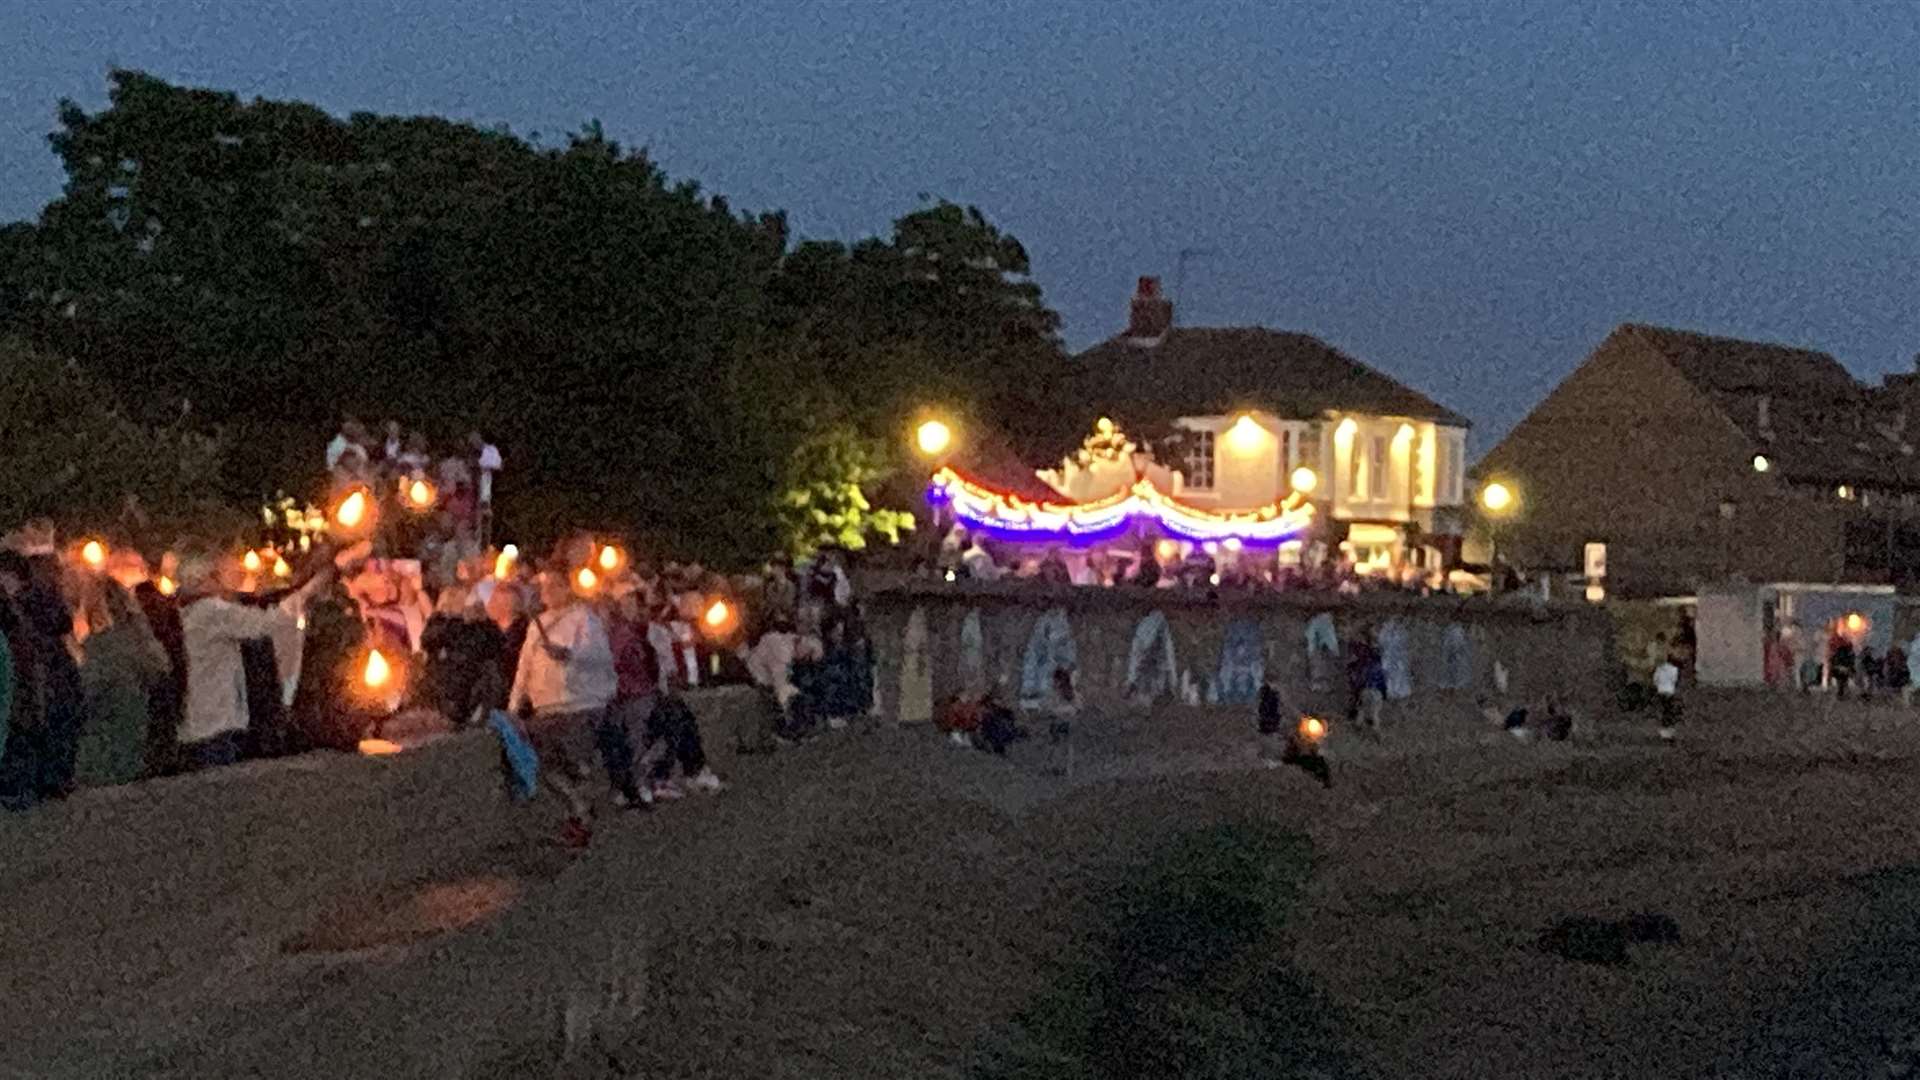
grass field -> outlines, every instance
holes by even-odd
[[[456,742],[376,762],[335,759],[86,797],[41,817],[0,821],[5,871],[0,1074],[209,1076],[1084,1077],[1137,1076],[1627,1077],[1900,1075],[1920,1028],[1912,943],[1920,901],[1920,719],[1893,709],[1776,696],[1702,697],[1680,746],[1660,746],[1645,721],[1596,713],[1579,744],[1522,745],[1486,727],[1465,702],[1405,712],[1377,744],[1335,728],[1335,788],[1256,766],[1244,717],[1201,709],[1083,723],[1072,781],[1041,776],[1030,758],[995,759],[910,731],[845,732],[773,757],[721,761],[733,788],[717,799],[607,822],[588,855],[569,864],[540,845],[552,819],[501,805],[485,742]],[[1636,913],[1670,920],[1679,940],[1622,943],[1611,927]]]

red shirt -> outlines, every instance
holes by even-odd
[[[617,697],[625,700],[654,694],[658,687],[658,666],[654,651],[647,639],[647,623],[633,622],[616,616],[609,619],[609,633],[617,678]]]

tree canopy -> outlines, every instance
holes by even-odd
[[[333,116],[310,104],[251,100],[116,70],[108,108],[93,113],[63,101],[51,143],[67,171],[67,187],[34,224],[0,230],[0,321],[114,387],[135,422],[168,424],[180,416],[229,438],[220,492],[237,501],[318,482],[319,447],[342,414],[397,420],[445,440],[483,429],[507,452],[500,499],[511,524],[534,535],[570,526],[611,527],[725,561],[794,544],[793,493],[818,484],[868,483],[897,463],[898,432],[912,409],[934,402],[1028,434],[1026,394],[1064,366],[1056,315],[1046,307],[1022,245],[973,208],[937,201],[904,214],[887,234],[852,243],[792,242],[784,213],[742,213],[588,124],[559,145],[431,117]]]

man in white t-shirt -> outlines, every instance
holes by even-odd
[[[1659,702],[1660,716],[1659,736],[1663,740],[1670,741],[1674,739],[1681,714],[1678,692],[1680,671],[1670,656],[1663,659],[1653,672],[1653,684]]]

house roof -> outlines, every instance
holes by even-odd
[[[1259,328],[1191,328],[1174,326],[1155,344],[1140,343],[1119,335],[1078,354],[1074,399],[1085,407],[1114,417],[1123,427],[1162,424],[1182,416],[1215,415],[1256,407],[1283,417],[1306,419],[1338,411],[1424,419],[1465,428],[1470,422],[1423,395],[1310,335]]]
[[[1716,405],[1768,457],[1772,469],[1789,479],[1901,489],[1920,488],[1920,463],[1915,443],[1920,443],[1920,413],[1908,418],[1908,394],[1864,385],[1831,355],[1819,351],[1628,323],[1615,330],[1655,351]]]

